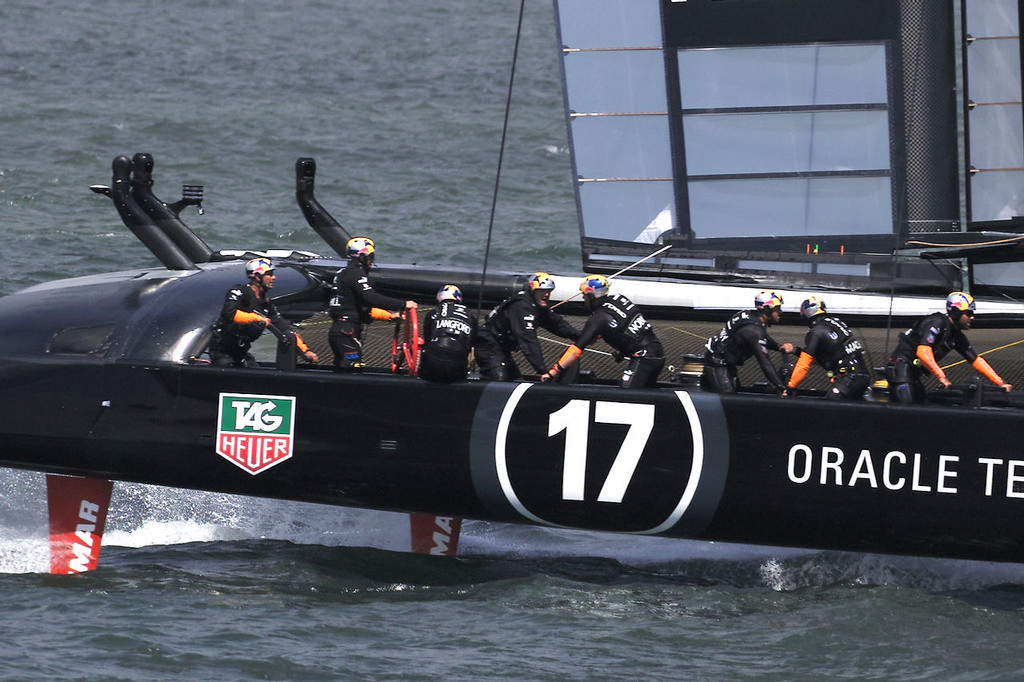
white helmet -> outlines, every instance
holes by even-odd
[[[781,295],[774,291],[760,291],[755,297],[755,308],[759,310],[765,310],[770,311],[783,305],[783,299]]]
[[[949,294],[946,300],[946,305],[947,313],[957,318],[965,312],[969,312],[972,317],[975,314],[976,306],[974,299],[970,294],[960,291],[956,291]]]
[[[247,261],[245,265],[246,274],[249,279],[269,273],[275,269],[271,260],[264,257],[259,257]]]
[[[365,237],[354,237],[348,241],[346,246],[347,250],[347,254],[349,258],[357,258],[365,256],[373,256],[375,251],[375,246],[373,240]]]

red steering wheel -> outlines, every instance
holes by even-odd
[[[417,376],[419,353],[419,331],[418,312],[414,309],[406,309],[404,315],[396,322],[392,348],[392,373],[399,373],[404,365],[408,365],[408,375]]]

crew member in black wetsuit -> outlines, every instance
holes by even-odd
[[[363,326],[373,320],[391,320],[400,318],[407,310],[414,315],[417,305],[413,300],[404,301],[384,295],[374,290],[367,277],[375,259],[375,246],[371,238],[355,237],[346,242],[349,261],[346,267],[338,272],[334,281],[334,294],[330,301],[329,312],[333,321],[328,338],[334,357],[333,367],[337,371],[360,371],[366,366],[362,356],[362,338]]]
[[[215,326],[209,349],[212,365],[258,368],[258,364],[249,351],[252,343],[269,327],[280,337],[284,335],[293,335],[296,348],[309,362],[316,363],[319,357],[298,336],[289,331],[287,324],[267,296],[277,277],[271,260],[267,258],[253,258],[244,267],[250,283],[237,285],[228,290],[219,320]]]
[[[575,341],[580,334],[577,330],[549,307],[549,298],[555,286],[554,280],[546,272],[536,272],[527,279],[522,290],[518,291],[496,307],[488,314],[480,328],[475,349],[475,357],[483,379],[508,381],[521,378],[521,372],[512,357],[514,351],[519,349],[538,375],[545,373],[547,369],[537,336],[537,328],[543,328],[561,337]]]
[[[922,319],[910,329],[900,333],[896,348],[890,357],[886,371],[889,387],[890,401],[900,403],[926,403],[926,394],[922,380],[925,371],[931,372],[945,389],[952,385],[938,363],[950,350],[956,350],[977,371],[1007,392],[1012,389],[973,348],[963,331],[969,329],[974,317],[976,305],[972,295],[957,291],[949,294],[946,300],[946,313],[936,312]]]
[[[783,395],[791,396],[796,394],[796,389],[806,376],[811,364],[816,361],[827,371],[831,384],[826,394],[829,399],[861,400],[870,382],[870,374],[863,352],[863,347],[843,321],[834,315],[827,313],[825,301],[817,296],[810,296],[801,303],[800,312],[806,319],[810,328],[805,336],[804,347],[800,350],[798,359]]]
[[[466,378],[468,355],[474,344],[476,336],[477,320],[462,302],[462,293],[458,286],[449,284],[441,287],[436,296],[438,306],[425,318],[421,334],[425,343],[419,359],[418,376],[431,382],[448,383]]]
[[[773,291],[762,291],[755,296],[755,309],[738,312],[732,316],[723,329],[707,341],[704,361],[705,365],[701,378],[701,386],[706,390],[722,393],[735,393],[739,387],[737,368],[751,356],[755,357],[769,383],[781,392],[784,385],[768,354],[768,350],[779,350],[785,353],[794,352],[792,343],[779,344],[767,333],[767,326],[778,322],[781,317],[782,296]]]
[[[623,388],[656,388],[658,376],[665,362],[663,347],[650,324],[636,305],[626,297],[618,294],[608,294],[610,285],[608,279],[602,275],[588,275],[582,281],[580,287],[586,307],[591,313],[575,343],[569,346],[558,361],[540,379],[545,382],[556,378],[567,368],[577,361],[586,346],[598,338],[603,338],[605,342],[615,350],[614,356],[618,360],[629,357],[629,362],[620,379],[619,386]]]

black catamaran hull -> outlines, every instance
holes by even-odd
[[[283,372],[150,363],[5,362],[0,367],[0,407],[5,415],[0,465],[265,497],[523,523],[758,544],[1024,562],[1024,453],[1024,421],[1015,410],[839,404],[816,400],[786,401],[771,397],[715,395],[669,389],[629,392],[610,387],[471,382],[439,387],[411,377],[380,375],[345,376],[322,370]]]

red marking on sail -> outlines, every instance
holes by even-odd
[[[92,570],[97,567],[103,533],[112,490],[112,482],[104,479],[46,474],[49,517],[51,562],[50,574],[69,574]]]
[[[412,551],[416,553],[450,556],[456,555],[461,523],[460,518],[415,514],[410,514],[410,520]]]

